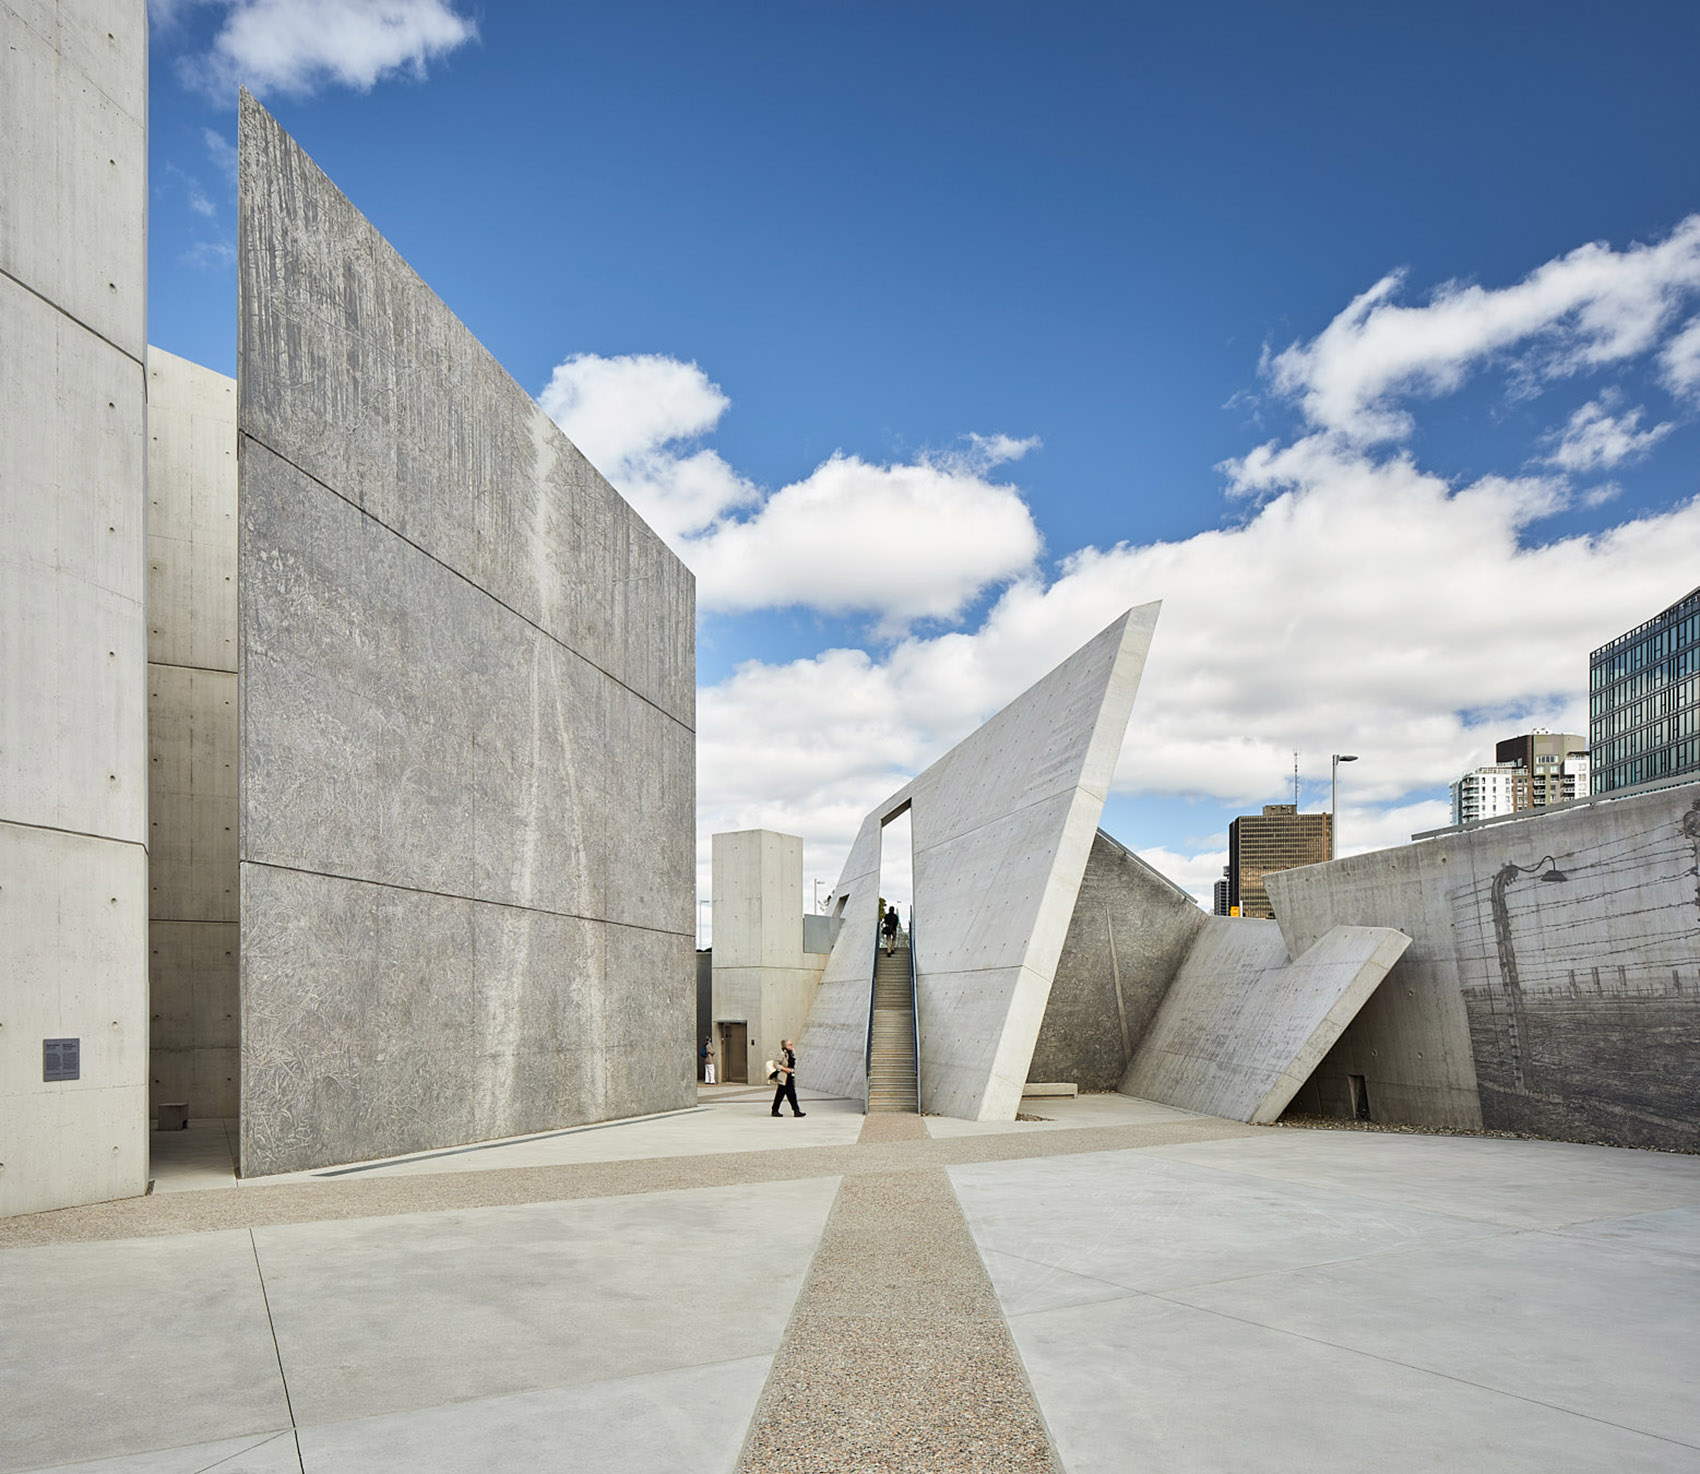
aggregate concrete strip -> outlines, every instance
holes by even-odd
[[[756,1411],[738,1468],[740,1474],[807,1474],[845,1470],[1006,1471],[1010,1474],[1057,1474],[1059,1467],[1022,1364],[947,1174],[940,1168],[846,1176]],[[922,1127],[919,1117],[869,1117],[863,1142],[899,1140]]]
[[[925,1171],[968,1162],[1021,1159],[1158,1146],[1255,1135],[1268,1130],[1208,1117],[1152,1124],[943,1138],[896,1138],[886,1133],[923,1131],[921,1117],[870,1116],[856,1145],[580,1163],[467,1172],[350,1178],[139,1197],[0,1220],[0,1249],[52,1243],[155,1236],[292,1223],[385,1216],[533,1202],[622,1195],[834,1175]]]

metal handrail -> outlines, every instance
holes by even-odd
[[[908,937],[910,957],[909,971],[910,977],[912,1028],[914,1048],[915,1080],[915,1092],[917,1115],[921,1115],[921,1086],[919,1040],[919,1019],[916,957],[913,909],[911,909]]]
[[[880,948],[880,933],[877,926],[875,930],[870,977],[869,1003],[865,1048],[864,1093],[864,1114],[868,1114],[871,1097],[871,1070],[875,1007],[877,992],[878,961]]]

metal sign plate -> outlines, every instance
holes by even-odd
[[[61,1038],[43,1040],[43,1080],[48,1082],[80,1079],[80,1038]]]

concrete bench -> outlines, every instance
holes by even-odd
[[[1075,1098],[1078,1092],[1077,1085],[1073,1083],[1056,1082],[1048,1083],[1029,1082],[1023,1086],[1023,1098]]]
[[[160,1131],[185,1130],[188,1124],[187,1103],[160,1103],[156,1109],[157,1122],[156,1129]]]

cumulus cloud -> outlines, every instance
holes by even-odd
[[[1665,383],[1675,394],[1700,400],[1700,316],[1696,316],[1668,340],[1660,356],[1660,366]]]
[[[1639,428],[1644,410],[1637,408],[1618,415],[1613,412],[1614,398],[1601,395],[1573,413],[1558,439],[1557,446],[1546,459],[1548,463],[1568,472],[1581,474],[1611,469],[1626,461],[1642,457],[1675,428],[1673,423],[1660,423],[1644,431]]]
[[[1170,541],[1081,548],[1047,576],[1025,571],[1006,585],[976,628],[913,633],[880,654],[844,648],[781,664],[750,663],[700,695],[699,722],[702,886],[712,832],[761,824],[806,836],[809,874],[835,877],[863,814],[1129,606],[1158,598],[1165,604],[1114,785],[1119,793],[1200,797],[1245,813],[1285,795],[1295,748],[1319,776],[1331,751],[1358,752],[1340,816],[1344,852],[1385,846],[1448,821],[1442,787],[1488,757],[1496,739],[1533,726],[1585,732],[1588,652],[1694,586],[1700,562],[1700,498],[1593,533],[1541,538],[1540,521],[1571,502],[1570,474],[1625,464],[1653,450],[1669,431],[1602,392],[1538,451],[1554,473],[1490,475],[1453,482],[1377,439],[1414,399],[1456,388],[1491,355],[1521,350],[1509,372],[1527,371],[1534,344],[1543,374],[1648,359],[1674,387],[1693,355],[1700,380],[1700,327],[1670,331],[1700,248],[1700,216],[1657,246],[1573,251],[1501,293],[1448,288],[1427,308],[1393,308],[1388,291],[1357,304],[1269,372],[1305,408],[1305,427],[1224,464],[1225,490],[1250,506],[1243,522]],[[1220,869],[1225,838],[1145,853],[1203,900]]]
[[[1409,411],[1396,403],[1400,397],[1430,397],[1451,392],[1488,361],[1518,352],[1518,368],[1533,380],[1559,377],[1648,353],[1687,299],[1700,289],[1700,214],[1686,218],[1665,240],[1616,250],[1596,241],[1546,263],[1512,286],[1494,289],[1454,283],[1441,286],[1423,306],[1399,303],[1404,273],[1391,273],[1352,301],[1318,336],[1270,356],[1265,366],[1275,390],[1295,400],[1313,426],[1368,444],[1406,438],[1414,425]]]
[[[180,65],[184,80],[224,100],[239,83],[259,95],[277,92],[301,97],[333,84],[364,91],[393,76],[423,80],[430,65],[477,37],[476,24],[447,0],[162,0],[153,0],[155,19],[168,25],[199,4],[216,4],[226,12],[206,54],[184,58]]]
[[[659,355],[600,356],[580,353],[557,365],[538,402],[698,575],[698,605],[708,611],[735,612],[800,605],[833,614],[872,614],[887,635],[920,618],[953,619],[986,589],[1029,572],[1042,546],[1037,528],[1017,488],[987,479],[996,466],[1020,458],[1038,443],[1005,435],[968,435],[958,448],[907,463],[884,465],[837,453],[803,479],[768,494],[699,442],[716,427],[731,401],[698,365]]]

